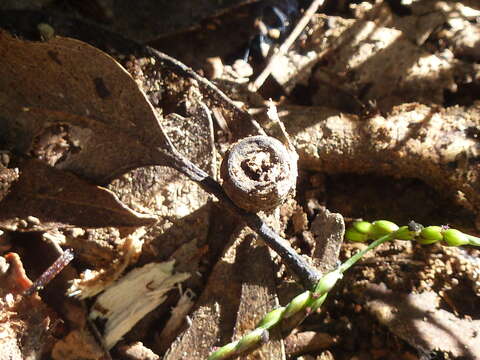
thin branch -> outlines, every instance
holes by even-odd
[[[74,257],[72,249],[67,249],[62,253],[50,267],[37,278],[31,286],[24,292],[24,296],[29,296],[40,290],[53,279],[72,261]]]
[[[213,122],[210,109],[208,108],[206,104],[199,100],[198,101],[198,102],[205,114],[206,119],[207,119],[209,131],[209,143],[211,150],[212,159],[211,170],[211,175],[213,179],[217,180],[217,174],[216,157],[217,153],[215,145],[215,141],[214,128]]]
[[[182,173],[197,183],[207,192],[216,196],[228,210],[243,220],[246,224],[260,235],[267,245],[277,253],[288,268],[298,276],[302,282],[308,289],[312,289],[321,277],[321,275],[315,268],[311,266],[291,247],[287,241],[280,236],[272,229],[256,214],[248,212],[236,206],[226,194],[220,184],[189,160],[183,156],[171,145],[173,150],[168,152],[158,147],[158,156],[161,158],[162,162],[167,161],[169,166]]]
[[[148,46],[142,47],[146,55],[152,56],[162,63],[163,67],[173,69],[179,75],[196,80],[198,83],[199,87],[213,98],[217,104],[222,103],[227,104],[230,109],[234,111],[237,121],[242,127],[238,129],[242,134],[245,129],[244,123],[248,123],[252,127],[257,134],[265,134],[265,132],[255,119],[247,112],[238,107],[230,98],[213,83],[198,74],[192,69],[176,59],[153,48]]]
[[[290,34],[279,48],[270,58],[267,65],[264,69],[255,80],[254,82],[250,84],[249,89],[250,91],[255,92],[260,88],[271,73],[274,65],[277,60],[282,56],[286,54],[288,50],[293,44],[308,24],[320,6],[322,6],[325,0],[313,0],[311,4]]]

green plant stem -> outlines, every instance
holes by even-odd
[[[480,247],[480,239],[479,237],[475,237],[467,234],[467,237],[469,241],[469,245]]]
[[[403,230],[403,228],[389,234],[385,235],[374,241],[367,247],[354,255],[347,260],[340,266],[339,270],[342,274],[343,273],[351,267],[359,260],[369,251],[388,241],[390,241],[394,239],[399,230]]]
[[[369,251],[388,241],[390,241],[401,235],[408,236],[410,232],[408,227],[404,226],[395,231],[381,237],[373,242],[368,246],[351,257],[342,264],[339,268],[324,275],[318,282],[313,291],[306,291],[293,299],[287,306],[273,310],[264,317],[253,331],[247,334],[241,339],[223,346],[209,355],[208,360],[223,360],[237,355],[260,344],[268,335],[268,329],[279,324],[284,319],[292,316],[300,311],[313,312],[319,308],[325,301],[329,292],[341,277],[343,273],[351,267],[357,262]]]

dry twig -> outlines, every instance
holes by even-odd
[[[276,61],[277,61],[279,57],[285,55],[288,50],[293,44],[298,37],[300,35],[320,6],[322,6],[325,0],[314,0],[304,14],[290,34],[282,44],[279,48],[277,52],[272,55],[263,71],[259,75],[254,82],[250,84],[249,89],[250,91],[255,92],[261,87],[270,74]]]

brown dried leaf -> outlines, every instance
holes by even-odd
[[[0,203],[0,228],[15,231],[44,231],[58,227],[80,226],[87,227],[123,226],[139,226],[151,224],[157,219],[149,215],[140,214],[128,208],[118,200],[116,196],[108,190],[88,183],[69,173],[51,167],[38,160],[32,159],[24,162],[19,168],[20,174],[19,179],[12,185],[9,193]]]
[[[6,142],[22,153],[39,158],[56,167],[73,171],[98,183],[103,183],[134,167],[161,162],[152,160],[153,150],[166,144],[153,108],[130,75],[112,58],[98,49],[74,39],[57,37],[45,43],[21,41],[2,31],[0,35],[0,122]]]

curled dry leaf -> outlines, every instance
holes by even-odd
[[[112,58],[98,49],[75,39],[57,37],[47,42],[32,42],[15,39],[2,30],[0,36],[0,121],[3,140],[17,151],[40,159],[58,168],[72,171],[97,183],[103,183],[135,167],[162,162],[152,155],[157,147],[165,146],[166,142],[156,116],[152,107],[131,76]]]
[[[51,167],[38,160],[33,159],[23,162],[19,168],[19,179],[11,185],[8,195],[0,203],[0,227],[12,231],[43,231],[58,227],[82,226],[87,227],[122,226],[141,226],[154,223],[157,219],[151,216],[138,213],[128,208],[120,202],[114,194],[108,190],[88,183],[69,173]]]

